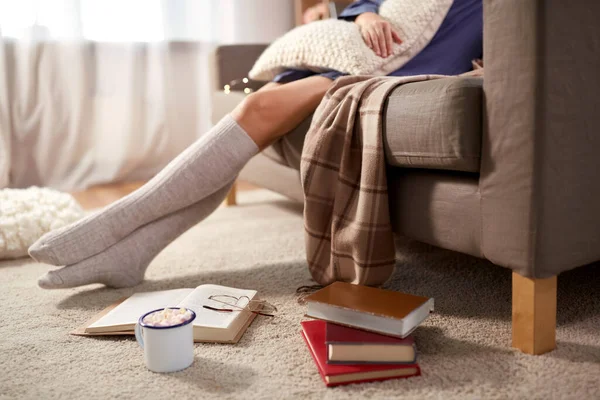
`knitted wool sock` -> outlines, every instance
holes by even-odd
[[[143,281],[145,272],[150,263],[168,244],[209,215],[217,208],[226,196],[231,187],[233,182],[229,182],[226,186],[209,196],[193,205],[163,217],[139,228],[117,243],[101,252],[80,262],[47,273],[38,279],[38,285],[45,289],[69,288],[94,283],[102,283],[110,287],[118,288],[135,286]]]
[[[118,242],[136,229],[161,217],[198,202],[213,193],[235,177],[250,158],[254,156],[259,150],[256,144],[237,123],[232,116],[227,115],[217,125],[168,164],[160,173],[139,189],[102,210],[63,228],[50,232],[43,236],[29,248],[29,254],[38,261],[55,265],[64,265],[73,264],[97,254]]]

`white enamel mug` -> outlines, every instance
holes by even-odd
[[[149,325],[143,322],[144,318],[148,315],[163,310],[164,308],[151,311],[141,316],[135,326],[135,333],[136,339],[144,352],[145,363],[148,369],[152,371],[162,373],[173,372],[185,369],[193,363],[194,359],[193,322],[196,317],[195,311],[187,309],[193,315],[190,319],[182,323],[175,325],[162,327]],[[169,307],[167,308],[180,309],[177,307]]]

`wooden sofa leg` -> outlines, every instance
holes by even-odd
[[[236,191],[237,182],[234,182],[225,200],[226,207],[227,206],[232,206],[237,204],[236,198],[236,194],[237,190]]]
[[[527,278],[513,272],[512,277],[512,346],[526,353],[537,355],[552,351],[556,346],[556,338],[557,276],[545,279],[535,279]]]

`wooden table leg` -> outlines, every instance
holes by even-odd
[[[557,276],[545,279],[535,279],[527,278],[513,272],[512,279],[512,346],[526,353],[538,355],[553,350],[556,346]]]
[[[225,200],[226,207],[227,206],[232,206],[237,204],[236,198],[237,186],[237,182],[238,181],[234,182]]]

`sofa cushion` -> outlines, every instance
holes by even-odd
[[[391,166],[452,170],[467,172],[479,172],[482,128],[482,78],[472,78],[454,77],[402,85],[392,91],[384,110],[384,144],[387,161]],[[311,122],[312,114],[292,131],[264,151],[264,155],[278,163],[299,170],[303,141]],[[231,103],[223,104],[219,103],[219,117],[232,110],[242,97],[222,95],[224,100],[231,100]]]
[[[395,166],[479,172],[482,129],[482,78],[447,78],[407,84],[398,87],[391,92],[385,109],[384,130],[384,142],[386,157],[389,164]]]

